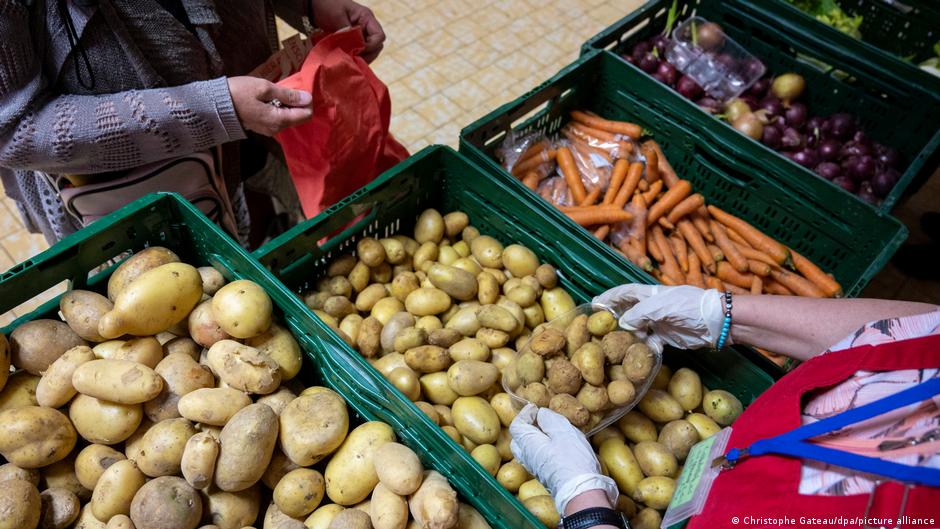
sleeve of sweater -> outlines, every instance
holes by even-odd
[[[40,62],[39,54],[34,51],[27,8],[17,0],[0,0],[0,68],[0,166],[21,170],[38,170],[53,173],[95,173],[128,169],[144,164],[187,154],[244,137],[225,78],[190,83],[182,86],[129,91],[103,95],[75,95],[50,93]]]

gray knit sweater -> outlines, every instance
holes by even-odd
[[[68,0],[0,0],[0,172],[6,193],[17,203],[28,227],[53,242],[80,228],[65,212],[55,190],[35,172],[93,174],[127,170],[143,164],[183,155],[246,137],[235,113],[225,76],[244,74],[263,62],[276,47],[275,13],[296,27],[299,23],[305,0],[181,0],[194,32],[152,0],[99,0],[93,7],[80,7]],[[78,76],[89,77],[69,39],[63,9],[67,9],[91,65],[95,85],[88,90]]]

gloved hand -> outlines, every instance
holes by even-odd
[[[714,347],[720,335],[724,318],[722,294],[714,289],[705,290],[691,286],[669,286],[634,284],[627,284],[613,288],[594,298],[593,302],[610,308],[620,315],[619,322],[622,328],[632,331],[652,347],[657,347],[661,350],[664,343],[683,349],[695,349],[709,346]],[[731,344],[730,336],[726,343]]]
[[[616,483],[610,478],[601,474],[600,465],[586,437],[563,416],[547,408],[539,408],[532,404],[527,404],[511,423],[509,430],[512,437],[510,448],[516,459],[547,488],[554,498],[559,515],[564,516],[568,502],[583,492],[599,489],[605,492],[612,506],[617,504],[618,492]]]

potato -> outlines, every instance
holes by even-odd
[[[464,336],[474,336],[481,327],[481,325],[477,317],[478,308],[474,307],[467,307],[458,310],[450,319],[445,322],[445,329],[453,329],[459,332]]]
[[[491,349],[501,348],[507,345],[510,339],[510,335],[504,331],[488,328],[481,328],[474,334],[475,338]]]
[[[98,345],[94,350],[97,357],[103,359],[112,359],[136,362],[152,369],[164,358],[164,348],[155,337],[142,337],[116,343],[111,347],[98,349]],[[197,344],[193,344],[195,348],[201,351]],[[189,352],[186,352],[190,357],[195,356]],[[199,358],[197,353],[194,358]],[[184,338],[176,338],[177,341]]]
[[[502,371],[514,361],[516,353],[513,349],[507,347],[503,347],[490,350],[490,356],[489,361],[495,365]]]
[[[427,332],[421,329],[414,327],[408,327],[401,330],[395,338],[393,348],[395,352],[404,353],[408,350],[413,348],[420,347],[427,344]]]
[[[95,359],[93,351],[88,346],[77,346],[67,351],[50,365],[39,381],[35,389],[36,402],[42,406],[53,408],[64,406],[77,393],[72,383],[72,374],[79,366]]]
[[[496,394],[490,399],[490,403],[499,418],[502,425],[508,428],[518,411],[515,407],[512,399],[509,394],[501,392]]]
[[[665,423],[682,418],[684,414],[682,408],[676,400],[668,393],[664,391],[651,388],[638,404],[640,411],[655,422],[661,423]]]
[[[212,311],[212,299],[201,302],[197,305],[188,316],[187,323],[189,334],[198,344],[204,347],[210,347],[218,341],[231,338],[231,336],[223,330]]]
[[[6,461],[24,469],[41,468],[63,459],[70,453],[76,442],[76,431],[65,415],[54,409],[35,406],[25,406],[0,412],[0,453]]]
[[[445,223],[444,219],[438,211],[434,209],[427,209],[420,214],[417,220],[415,228],[415,240],[419,243],[431,242],[438,243],[442,240],[445,229]]]
[[[476,277],[471,273],[461,269],[441,264],[433,264],[427,272],[430,282],[437,288],[458,300],[465,301],[477,298],[478,284]]]
[[[404,360],[404,355],[397,353],[389,353],[376,360],[370,360],[370,362],[374,368],[380,372],[386,378],[391,371],[399,367],[408,367]]]
[[[364,319],[359,328],[359,333],[356,339],[356,346],[360,353],[365,357],[370,358],[378,354],[381,349],[381,344],[380,339],[383,328],[382,323],[374,317],[371,316]]]
[[[459,504],[455,492],[444,477],[435,471],[427,471],[420,487],[411,498],[409,505],[412,516],[419,526],[431,529],[442,529],[455,526],[458,520]]]
[[[204,294],[211,296],[215,294],[221,287],[225,285],[226,281],[220,272],[211,266],[205,266],[197,268],[202,280]]]
[[[419,379],[413,370],[406,367],[393,369],[387,377],[388,381],[406,396],[410,400],[414,401],[419,399],[421,395],[421,388]]]
[[[25,480],[31,483],[35,486],[39,485],[40,472],[36,469],[23,469],[11,463],[7,463],[0,465],[0,482],[15,479]]]
[[[300,370],[302,363],[302,356],[299,345],[289,330],[276,323],[272,323],[267,331],[246,340],[245,344],[256,349],[262,354],[269,357],[277,364],[282,382],[293,379]]]
[[[302,466],[310,466],[340,447],[346,437],[349,426],[349,419],[345,402],[341,396],[333,391],[322,388],[319,392],[300,396],[289,404],[280,415],[279,420],[280,426],[279,441],[281,449],[288,458],[296,464]]]
[[[447,214],[443,216],[443,223],[444,221],[446,235],[451,238],[457,237],[469,224],[469,218],[465,212],[456,211]]]
[[[478,229],[469,225],[461,231],[461,236],[462,240],[468,243],[479,236],[480,234]]]
[[[132,521],[129,516],[123,514],[112,517],[108,522],[106,529],[136,529]],[[210,529],[218,529],[214,526],[206,526]]]
[[[550,401],[549,408],[565,417],[576,427],[581,428],[587,425],[590,419],[590,414],[587,408],[576,398],[567,394],[555,394]]]
[[[339,326],[340,330],[347,334],[354,342],[358,342],[360,329],[361,329],[364,318],[358,314],[349,314],[340,321]]]
[[[512,460],[502,465],[497,472],[496,476],[498,483],[510,492],[514,494],[518,491],[521,485],[532,478],[522,465],[518,461]]]
[[[681,368],[675,372],[670,380],[668,386],[668,391],[685,411],[690,411],[699,407],[702,403],[703,394],[701,380],[697,373],[687,368]]]
[[[462,443],[463,437],[456,428],[451,425],[443,426],[442,425],[442,429],[446,435],[447,434],[458,446]]]
[[[527,481],[520,486],[518,494],[519,501],[524,501],[529,498],[538,496],[549,495],[549,493],[541,483],[536,479],[532,479]]]
[[[222,382],[238,390],[258,394],[267,394],[275,391],[280,384],[281,378],[279,366],[272,358],[253,347],[241,344],[232,340],[222,340],[213,345],[209,350],[207,357],[209,367],[218,375]]]
[[[147,271],[168,263],[177,263],[181,260],[176,254],[167,248],[159,247],[150,247],[134,254],[120,265],[109,278],[107,290],[109,299],[113,301],[117,299],[119,293],[129,284],[142,274]]]
[[[354,508],[350,508],[339,512],[333,517],[327,529],[371,529],[372,525],[370,515],[360,510]]]
[[[270,298],[258,284],[248,280],[238,280],[221,287],[212,298],[212,312],[222,329],[232,337],[242,339],[257,336],[267,331],[272,322],[272,314],[273,306]]]
[[[650,441],[643,441],[636,444],[634,448],[634,453],[641,468],[646,476],[656,476],[677,477],[678,464],[674,455],[664,446],[658,442]]]
[[[496,302],[499,296],[499,284],[494,276],[488,272],[479,272],[476,276],[478,296],[478,299],[481,304],[488,305]]]
[[[623,406],[632,402],[636,397],[636,391],[634,385],[628,380],[612,380],[607,386],[607,393],[611,404],[615,406]]]
[[[110,466],[119,461],[126,459],[125,455],[110,447],[99,444],[90,444],[80,451],[75,459],[74,468],[76,477],[82,486],[87,489],[93,490],[101,476]]]
[[[86,361],[74,370],[71,383],[75,390],[82,394],[122,404],[139,404],[156,398],[163,388],[163,379],[152,369],[142,364],[127,360],[105,359]]]
[[[333,503],[329,503],[318,508],[305,520],[304,524],[309,529],[328,529],[331,522],[339,513],[345,510],[345,507]]]
[[[557,274],[555,268],[551,265],[546,263],[539,266],[536,270],[534,275],[539,285],[545,289],[554,289],[557,285]]]
[[[719,432],[721,428],[716,422],[706,415],[699,413],[692,413],[684,418],[688,422],[694,427],[699,437],[699,440],[704,440]]]
[[[15,479],[4,482],[0,490],[0,515],[0,529],[35,529],[39,522],[42,510],[40,494],[34,485],[24,480]]]
[[[0,393],[1,395],[10,374],[10,366],[11,364],[9,343],[5,335],[0,332]]]
[[[259,486],[254,486],[238,492],[228,492],[211,488],[203,495],[204,507],[207,514],[206,519],[221,529],[241,529],[255,522],[258,517],[260,507]]]
[[[397,239],[391,238],[385,238],[379,240],[385,251],[386,260],[389,264],[396,265],[400,264],[406,261],[408,254],[403,243]]]
[[[669,477],[659,476],[652,476],[644,479],[639,483],[632,497],[637,501],[641,502],[654,509],[666,509],[670,502],[675,491],[676,485],[676,480]]]
[[[552,288],[547,288],[542,294],[540,300],[541,306],[544,312],[546,320],[550,321],[571,311],[576,307],[574,301],[571,297],[563,288],[557,287]]]
[[[472,449],[470,454],[473,459],[477,461],[483,469],[491,475],[495,477],[500,467],[502,460],[497,448],[491,444],[482,444]]]
[[[607,468],[610,477],[614,479],[620,491],[632,496],[640,481],[645,477],[637,460],[630,448],[621,440],[612,438],[604,442],[599,449],[599,459]]]
[[[315,312],[322,309],[325,302],[329,297],[331,297],[329,292],[321,291],[311,291],[304,294],[303,298],[306,306]],[[365,273],[365,277],[362,284],[363,288],[368,282],[368,267],[366,267],[360,263],[357,267],[361,265]],[[209,303],[211,308],[211,299]]]
[[[353,505],[365,499],[379,481],[373,461],[374,453],[382,444],[395,441],[395,435],[391,427],[384,423],[372,421],[364,423],[351,431],[328,463],[324,472],[327,494],[333,502],[346,506]]]
[[[284,514],[295,518],[308,515],[318,507],[324,495],[324,479],[321,473],[315,470],[304,468],[300,468],[291,471],[282,477],[278,482],[273,492],[273,500]]]
[[[130,507],[130,517],[134,523],[136,529],[195,529],[199,524],[202,514],[202,501],[200,495],[180,477],[163,476],[152,480],[143,485],[134,497]]]
[[[647,380],[650,375],[655,364],[655,358],[649,347],[642,343],[634,343],[628,348],[622,363],[627,379],[636,384],[640,384]]]
[[[545,322],[545,316],[540,304],[532,304],[523,309],[523,314],[525,318],[525,326],[529,328],[535,328]]]
[[[569,357],[573,356],[582,346],[590,342],[591,336],[587,328],[588,316],[583,314],[575,316],[566,327],[565,332],[567,345],[566,349]]]
[[[613,364],[621,364],[625,357],[630,346],[636,343],[636,338],[631,332],[615,330],[603,336],[601,345],[608,363]]]
[[[98,334],[98,322],[103,315],[113,309],[113,305],[109,299],[95,292],[83,290],[71,290],[62,295],[59,302],[59,307],[64,319],[70,328],[82,339],[93,342],[101,342],[105,339]]]
[[[451,299],[449,295],[442,290],[435,288],[428,288],[422,287],[411,292],[405,300],[405,307],[408,312],[416,316],[422,316],[439,314],[445,312],[451,305]]]
[[[199,364],[186,354],[174,353],[165,357],[154,369],[164,380],[164,387],[160,394],[154,399],[144,404],[144,412],[151,421],[158,422],[165,419],[179,417],[178,402],[182,396],[197,389],[212,387],[216,385],[215,379],[209,368]]]
[[[34,406],[38,405],[36,394],[38,384],[41,380],[39,376],[35,376],[23,370],[19,370],[9,375],[6,385],[0,393],[0,411],[27,406]]]
[[[453,404],[459,396],[450,386],[448,380],[447,372],[436,372],[420,376],[419,381],[422,392],[427,399],[432,403],[436,405],[444,405],[449,406]]]
[[[344,296],[331,296],[324,301],[323,310],[324,311],[338,320],[346,317],[347,315],[355,313],[357,309],[349,299]]]
[[[224,426],[236,412],[252,403],[251,398],[243,392],[230,388],[200,388],[181,397],[178,403],[179,412],[183,417],[192,421],[211,425]]]
[[[535,274],[539,266],[538,258],[532,251],[524,246],[517,244],[512,244],[504,249],[502,253],[501,259],[503,267],[511,273],[514,277],[521,278],[526,276]]]
[[[437,244],[429,241],[421,244],[413,258],[413,266],[416,271],[423,271],[430,267],[431,263],[435,261],[439,258],[439,248]],[[453,264],[456,265],[457,261]]]
[[[286,455],[277,446],[272,455],[271,461],[262,476],[261,481],[266,487],[273,490],[282,477],[291,471],[302,467],[289,460]]]
[[[477,313],[477,319],[483,327],[494,329],[509,333],[515,331],[519,325],[519,321],[515,317],[510,311],[497,305],[484,305]]]
[[[491,387],[499,378],[499,370],[491,363],[474,360],[462,360],[453,364],[448,370],[448,383],[457,394],[465,397],[479,394]]]
[[[401,332],[405,329],[414,327],[416,321],[413,315],[407,312],[401,311],[390,316],[386,321],[381,328],[380,341],[382,351],[389,353],[395,351],[395,340]]]
[[[408,294],[420,287],[419,281],[414,273],[410,272],[404,272],[395,276],[388,289],[391,295],[396,299],[403,303],[407,298]],[[357,300],[357,308],[358,306],[358,298]]]
[[[56,488],[50,488],[45,490],[40,494],[41,506],[41,513],[39,527],[43,529],[64,529],[77,519],[79,515],[81,506],[79,498],[72,492],[64,489]]]
[[[441,419],[440,415],[435,407],[431,404],[427,402],[421,401],[414,401],[415,405],[436,425],[441,425]]]
[[[577,400],[582,403],[589,412],[594,413],[604,412],[609,406],[610,402],[607,390],[603,387],[596,386],[589,384],[584,384],[577,395]]]
[[[601,310],[591,315],[588,320],[587,325],[589,332],[594,336],[600,337],[604,336],[618,328],[618,324],[616,319],[613,314],[605,310]]]
[[[460,397],[453,402],[452,410],[455,426],[459,432],[477,444],[493,444],[497,439],[500,428],[499,419],[495,411],[486,400],[475,396],[470,397]]]
[[[338,257],[330,263],[327,269],[327,277],[345,276],[349,274],[358,261],[352,254],[345,254]]]
[[[494,268],[502,268],[503,264],[502,261],[503,245],[495,239],[489,236],[482,235],[473,239],[470,243],[471,252],[473,256],[483,267]]]
[[[66,323],[54,320],[38,319],[20,325],[9,335],[9,346],[10,362],[16,367],[38,376],[45,372],[52,363],[68,350],[77,346],[86,345],[84,340],[69,327]]]
[[[574,395],[578,393],[581,388],[583,379],[581,371],[565,358],[561,357],[553,360],[547,372],[547,383],[549,388],[556,393],[564,393]]]
[[[661,366],[659,370],[653,380],[650,387],[654,389],[659,389],[667,391],[669,382],[672,376],[672,372],[668,366]]]
[[[142,438],[140,452],[136,460],[141,471],[149,477],[155,477],[179,474],[183,455],[188,439],[197,433],[190,420],[182,418],[175,418],[162,421],[149,428]]]
[[[401,496],[407,496],[414,493],[421,484],[423,477],[423,467],[417,456],[410,448],[395,442],[386,442],[376,449],[374,456],[381,464],[375,467],[379,482],[392,492]]]
[[[566,338],[564,333],[559,329],[552,327],[545,327],[542,331],[535,334],[534,335],[528,345],[529,349],[534,353],[543,357],[551,357],[565,350],[566,344]]]
[[[490,357],[491,352],[489,347],[474,338],[465,338],[449,346],[448,352],[452,360],[456,361],[467,360],[472,360],[486,362]],[[442,330],[442,332],[453,331],[459,336],[458,332],[451,330]]]
[[[431,373],[445,370],[451,365],[452,361],[450,356],[446,350],[440,347],[429,345],[409,349],[404,355],[405,363],[413,370],[419,373]]]
[[[114,308],[99,319],[98,332],[104,339],[114,339],[126,334],[141,336],[153,335],[163,331],[186,318],[192,310],[199,302],[203,294],[201,277],[196,269],[190,265],[182,263],[169,263],[154,268],[143,273],[126,286],[114,300]],[[214,310],[215,316],[219,316],[219,312]]]
[[[107,529],[106,524],[100,521],[93,515],[90,502],[83,506],[78,519],[72,529]]]
[[[612,438],[620,440],[621,442],[625,442],[625,437],[619,429],[613,426],[607,426],[591,436],[590,441],[596,450],[607,440]]]
[[[403,529],[407,524],[409,517],[408,503],[406,499],[390,490],[380,482],[375,487],[371,496],[370,509],[371,525],[376,529]]]
[[[378,301],[388,296],[388,291],[384,284],[373,284],[364,288],[357,296],[355,302],[355,308],[360,311],[365,312],[370,312]]]
[[[597,343],[589,342],[584,344],[576,350],[571,358],[571,362],[581,373],[584,381],[595,386],[600,386],[604,384],[605,378],[605,357],[601,348]]]
[[[724,390],[711,390],[706,393],[703,398],[703,407],[706,415],[718,424],[722,426],[728,426],[734,422],[743,411],[743,405],[735,396]]]
[[[278,418],[268,406],[256,403],[239,410],[224,427],[219,438],[220,448],[215,470],[214,484],[221,490],[232,492],[247,489],[259,480],[269,463],[278,437]]]
[[[526,509],[538,518],[547,529],[554,529],[560,524],[560,517],[555,506],[553,498],[547,495],[541,495],[526,499],[523,503]]]
[[[541,383],[537,382],[533,382],[524,386],[518,390],[517,389],[518,396],[534,404],[538,407],[549,407],[553,393]]]
[[[515,366],[516,371],[522,383],[527,384],[534,382],[541,382],[545,374],[545,364],[541,357],[531,352],[527,352],[518,357]]]
[[[685,420],[676,420],[668,423],[663,427],[659,434],[658,441],[675,456],[678,461],[684,461],[692,447],[699,442],[699,434],[693,425]]]
[[[180,463],[181,473],[188,483],[195,489],[204,489],[211,484],[219,449],[219,443],[210,433],[202,432],[192,436],[187,440]]]
[[[101,520],[108,520],[113,516],[120,514],[129,514],[132,501],[136,494],[146,481],[146,477],[139,469],[134,461],[126,459],[116,462],[103,472],[95,486],[91,500],[92,511],[95,517]]]

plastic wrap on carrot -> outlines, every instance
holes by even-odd
[[[586,192],[579,172],[573,156],[568,147],[559,147],[556,152],[556,157],[559,167],[571,193],[572,198],[575,203],[580,203],[586,198]]]

